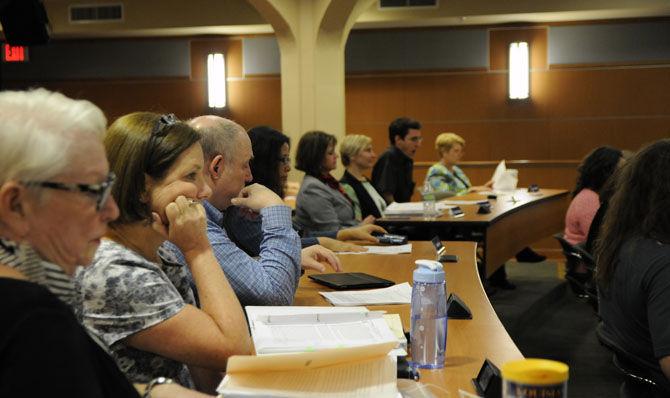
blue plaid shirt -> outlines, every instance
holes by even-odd
[[[264,234],[262,228],[262,217],[256,213],[256,216],[250,215],[241,208],[235,206],[231,206],[226,209],[222,219],[222,225],[228,236],[235,244],[249,255],[253,257],[259,256],[261,251],[261,246]],[[303,248],[319,244],[318,237],[328,237],[333,239],[337,239],[337,231],[313,231],[306,237],[301,237],[301,244]],[[295,223],[292,228],[297,229]]]
[[[207,234],[215,255],[242,306],[251,305],[291,305],[301,274],[301,244],[299,236],[292,228],[291,209],[286,206],[272,206],[261,209],[260,215],[245,213],[232,207],[222,213],[208,202],[203,201],[207,217]],[[240,237],[257,235],[259,221],[262,232],[259,259],[252,258],[231,239],[223,226],[230,223],[233,217],[236,240],[241,241]],[[185,258],[178,248],[169,241],[163,245],[176,256],[180,262],[185,263]]]

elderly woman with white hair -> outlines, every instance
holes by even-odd
[[[107,122],[101,110],[88,101],[77,101],[43,89],[28,92],[8,91],[0,93],[0,318],[3,326],[0,330],[0,396],[139,397],[138,392],[119,369],[113,359],[86,333],[69,306],[74,296],[71,276],[77,266],[90,263],[109,222],[120,214],[116,204],[109,194],[115,176],[110,172],[101,140]],[[204,396],[175,385],[164,385],[148,391],[153,396]]]
[[[340,146],[341,160],[346,169],[340,181],[346,193],[352,200],[357,218],[362,219],[369,217],[380,218],[386,207],[386,202],[366,177],[365,174],[370,172],[377,158],[372,146],[372,140],[369,136],[352,134],[345,137]]]

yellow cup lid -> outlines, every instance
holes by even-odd
[[[551,360],[530,358],[519,360],[509,361],[502,366],[501,371],[502,375],[505,380],[513,381],[519,383],[531,385],[545,385],[562,383],[568,379],[569,366],[561,362]]]

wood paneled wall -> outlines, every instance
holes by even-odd
[[[75,98],[88,99],[100,106],[106,114],[110,122],[122,115],[136,111],[172,112],[184,119],[204,114],[213,113],[234,119],[247,128],[261,124],[281,127],[281,99],[280,78],[276,76],[256,76],[244,78],[242,70],[242,42],[240,38],[192,38],[191,43],[191,73],[188,77],[129,79],[35,81],[4,81],[4,89],[22,89],[39,86],[58,91]],[[226,57],[228,84],[228,107],[221,111],[207,107],[206,58],[209,52],[223,52]]]
[[[416,157],[417,165],[435,160],[434,139],[440,132],[453,131],[464,137],[467,142],[464,161],[490,161],[502,159],[520,159],[569,161],[573,164],[598,145],[611,145],[624,149],[636,150],[645,143],[667,136],[670,131],[670,70],[670,64],[646,65],[576,65],[553,68],[546,64],[546,27],[491,29],[490,34],[490,69],[475,71],[432,71],[421,73],[396,73],[349,75],[346,82],[347,132],[373,136],[375,149],[380,152],[388,145],[387,126],[394,117],[405,115],[419,120],[423,125],[424,142]],[[512,101],[507,99],[507,49],[510,41],[528,40],[531,50],[531,99],[527,101]],[[524,168],[520,172],[521,181],[534,180],[541,185],[569,189],[574,183],[574,169],[552,166],[547,169],[556,171],[530,178]]]
[[[507,159],[508,167],[519,169],[519,187],[535,183],[541,187],[573,189],[576,179],[576,169],[581,159],[594,148],[601,145],[610,145],[623,149],[636,150],[646,143],[669,136],[670,130],[670,62],[653,65],[571,65],[554,68],[547,64],[547,27],[496,29],[490,29],[490,68],[486,70],[413,72],[347,75],[346,85],[347,132],[372,136],[375,150],[379,153],[388,146],[388,123],[398,116],[408,116],[419,120],[423,126],[424,141],[416,156],[414,177],[419,187],[429,166],[438,159],[433,142],[439,133],[449,131],[459,133],[467,142],[463,168],[475,185],[488,181],[499,159]],[[509,42],[527,40],[531,49],[531,99],[527,101],[512,101],[507,99],[507,57]],[[534,248],[553,257],[561,257],[558,245],[549,237],[535,243]]]
[[[367,134],[373,137],[376,152],[382,152],[388,144],[387,126],[394,117],[408,115],[423,123],[424,142],[417,155],[417,166],[437,159],[433,144],[436,134],[445,131],[455,131],[467,140],[465,161],[528,160],[546,160],[577,161],[596,146],[607,144],[633,150],[643,144],[668,135],[670,126],[670,63],[650,65],[571,65],[555,68],[547,65],[547,27],[490,29],[490,68],[478,70],[457,70],[393,73],[348,74],[346,78],[346,120],[348,132]],[[123,114],[138,110],[171,111],[185,118],[214,111],[207,107],[205,74],[206,54],[212,51],[225,51],[228,68],[228,88],[229,106],[221,114],[236,120],[246,127],[263,124],[281,127],[281,84],[279,76],[243,76],[241,38],[192,38],[191,43],[191,75],[171,78],[83,80],[75,81],[5,81],[5,88],[48,87],[74,97],[89,99],[101,106],[111,120]],[[528,40],[532,49],[531,100],[515,102],[507,99],[507,45],[513,40]],[[556,181],[575,181],[571,178],[538,180],[544,186],[569,189],[572,184],[558,186]]]
[[[467,140],[464,168],[475,184],[481,184],[489,178],[498,159],[508,159],[510,167],[519,168],[520,186],[536,183],[542,187],[572,189],[576,176],[575,169],[580,159],[596,146],[611,145],[624,149],[636,150],[643,144],[667,136],[670,129],[670,59],[652,64],[606,65],[563,65],[556,67],[547,64],[547,27],[490,28],[490,68],[477,70],[452,70],[350,74],[346,75],[346,132],[372,136],[375,150],[380,153],[388,146],[387,125],[398,116],[410,116],[422,122],[424,140],[416,158],[415,180],[420,185],[427,169],[438,157],[432,143],[439,132],[454,131]],[[138,110],[173,112],[183,119],[213,111],[207,107],[205,74],[206,54],[212,50],[225,51],[227,60],[229,106],[221,115],[232,118],[246,127],[263,124],[281,128],[281,84],[279,76],[243,76],[241,38],[192,38],[191,43],[191,76],[174,78],[25,82],[5,82],[5,88],[47,87],[73,97],[90,99],[101,107],[111,121],[123,114]],[[527,101],[511,101],[507,99],[507,55],[509,41],[528,40],[531,50],[531,99]]]

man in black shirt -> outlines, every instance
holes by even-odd
[[[389,138],[391,147],[383,153],[373,168],[372,177],[372,183],[377,190],[389,204],[393,202],[410,202],[415,186],[412,175],[413,171],[413,159],[422,141],[421,126],[419,122],[406,117],[402,117],[394,120],[389,127]]]

